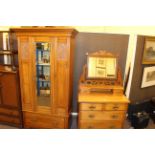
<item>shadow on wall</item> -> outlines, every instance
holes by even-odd
[[[76,37],[75,44],[74,63],[74,69],[73,74],[74,72],[73,81],[73,104],[72,111],[75,112],[77,111],[77,102],[78,88],[78,84],[81,73],[82,75],[83,65],[87,63],[86,58],[86,53],[89,53],[94,52],[100,50],[105,50],[113,53],[117,55],[118,55],[119,62],[119,66],[121,67],[122,72],[122,76],[124,75],[126,62],[127,52],[128,47],[129,35],[110,34],[92,33],[78,33],[78,35]]]

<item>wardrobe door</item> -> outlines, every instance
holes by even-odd
[[[30,37],[30,41],[31,43],[30,48],[31,52],[30,50],[32,61],[32,73],[33,81],[31,85],[32,89],[33,87],[33,93],[32,91],[33,97],[33,112],[42,113],[51,114],[54,109],[54,89],[53,91],[54,85],[54,42],[52,37]]]

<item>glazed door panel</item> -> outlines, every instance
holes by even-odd
[[[54,94],[53,96],[54,74],[54,40],[53,42],[52,38],[46,37],[33,37],[35,38],[31,38],[32,47],[31,49],[32,61],[32,65],[33,75],[32,75],[34,80],[32,85],[33,89],[34,103],[35,111],[42,113],[46,112],[51,113],[51,110],[53,106]]]

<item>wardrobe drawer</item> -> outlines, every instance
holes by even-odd
[[[44,129],[49,128],[54,128],[58,129],[60,128],[64,128],[64,118],[60,118],[52,117],[48,115],[43,115],[31,113],[25,113],[24,116],[24,127],[27,128],[46,128]]]
[[[97,104],[93,103],[81,103],[80,106],[80,110],[83,111],[88,111],[86,110],[91,111],[101,111],[102,109],[102,107],[103,105],[99,103],[98,104],[96,103]]]
[[[120,110],[127,110],[127,104],[125,103],[106,103],[104,109],[107,110],[111,110],[115,111]]]
[[[81,120],[80,122],[79,120],[79,128],[82,129],[118,129],[122,128],[122,122],[120,121],[85,121]]]
[[[81,111],[79,115],[79,119],[86,120],[122,120],[124,118],[125,114],[125,112],[123,111],[107,111],[109,112],[105,111],[101,112],[91,111]]]
[[[8,109],[4,108],[0,108],[0,114],[8,115],[19,116],[19,112],[16,110]]]
[[[20,124],[20,120],[17,118],[12,117],[4,115],[0,115],[0,122],[4,123],[15,124],[19,125]]]

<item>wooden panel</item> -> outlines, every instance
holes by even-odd
[[[56,93],[56,97],[57,107],[60,108],[67,108],[68,101],[69,89],[69,66],[68,62],[69,60],[68,56],[67,41],[66,43],[67,39],[65,38],[58,38],[57,42],[56,59],[56,75],[55,84],[56,88],[55,89]]]
[[[0,79],[1,89],[1,94],[2,104],[7,106],[14,107],[18,107],[18,99],[16,81],[17,83],[16,79],[17,80],[16,74],[6,73],[8,74],[4,73],[1,73]]]
[[[20,122],[19,118],[16,118],[4,115],[0,115],[0,122],[5,123],[18,124],[19,126]]]
[[[105,111],[103,112],[89,111],[85,112],[87,111],[80,111],[79,118],[79,119],[88,120],[123,120],[125,113],[124,111],[118,111],[112,112],[114,111],[107,111],[109,112]]]
[[[28,37],[20,37],[19,40],[19,61],[20,77],[21,89],[22,103],[22,107],[24,111],[27,110],[32,110],[33,106],[32,108],[32,93],[31,89],[32,83],[31,85],[32,80],[31,69],[32,68],[31,65],[30,51],[29,46],[29,41]]]
[[[2,91],[2,87],[0,83],[0,104],[1,106],[3,102]]]
[[[103,108],[103,104],[87,103],[81,103],[80,105],[80,109],[79,110],[86,111],[90,110],[89,111],[91,110],[92,111],[96,110],[94,111],[101,111]]]
[[[67,60],[68,56],[67,42],[67,39],[65,38],[58,38],[57,51],[57,60],[62,61],[60,60],[64,61]]]
[[[19,116],[19,112],[16,110],[3,108],[0,108],[0,114],[4,114],[8,115]]]
[[[29,79],[30,81],[29,77],[30,77],[29,73],[30,75],[29,70],[29,64],[27,63],[22,63],[22,73],[23,77],[22,77],[24,84],[29,84]]]
[[[67,87],[68,87],[67,82],[68,84],[67,77],[67,73],[66,62],[61,62],[57,63],[57,73],[56,84],[57,88],[56,86],[57,102],[57,106],[60,107],[65,107],[67,103],[67,90],[68,92]]]
[[[124,102],[123,104],[117,103],[106,103],[105,106],[105,110],[112,110],[116,111],[121,110],[127,110],[127,103],[125,104]]]
[[[31,96],[31,90],[30,85],[31,87],[30,80],[30,75],[29,64],[27,63],[23,63],[21,67],[22,67],[21,75],[22,83],[21,90],[22,88],[22,96],[23,106],[23,110],[30,109],[32,109]]]
[[[19,49],[20,55],[19,53],[20,59],[20,60],[25,61],[30,59],[29,48],[29,44],[28,37],[21,37],[20,40],[19,45]]]
[[[106,121],[86,121],[80,120],[79,123],[79,128],[84,129],[121,129],[122,127],[122,122],[120,121],[108,121],[110,120]]]
[[[60,128],[64,128],[64,118],[58,118],[52,117],[48,115],[37,114],[33,113],[24,113],[24,127],[27,128],[54,128],[58,129]]]

